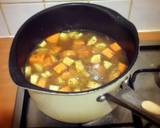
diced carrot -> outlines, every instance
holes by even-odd
[[[116,42],[115,42],[110,45],[110,46],[113,51],[117,52],[121,50],[122,49],[120,45]]]
[[[73,46],[73,49],[77,49],[83,47],[85,44],[85,42],[80,40],[74,40],[73,44],[72,48]]]
[[[29,59],[29,63],[31,64],[38,63],[43,63],[44,59],[46,54],[42,53],[35,53],[31,55]]]
[[[58,33],[55,34],[50,36],[46,39],[48,43],[57,44],[59,39],[60,34]]]
[[[67,69],[67,67],[62,63],[59,64],[54,67],[54,71],[56,71],[56,73],[60,74],[61,73]]]
[[[61,57],[76,57],[76,52],[73,50],[65,50],[61,55]]]
[[[45,68],[49,67],[53,65],[53,62],[51,58],[50,57],[46,57],[44,60],[43,65]]]
[[[72,91],[70,87],[69,86],[65,86],[60,89],[59,90],[59,91],[66,92],[71,92]]]
[[[64,71],[66,72],[62,73],[61,78],[65,80],[67,80],[72,77],[72,73],[68,71]]]
[[[57,54],[58,53],[63,49],[59,46],[54,46],[53,48],[52,46],[51,53],[53,54]]]
[[[89,49],[85,49],[83,50],[79,50],[77,51],[78,55],[79,58],[83,58],[90,57],[92,54],[90,50]]]
[[[118,69],[120,72],[121,73],[122,73],[126,70],[127,66],[126,64],[119,62],[118,65]]]
[[[41,77],[38,82],[37,85],[43,88],[46,86],[47,80],[46,79]]]
[[[107,48],[103,50],[102,53],[104,55],[110,59],[114,56],[114,53],[111,49]]]

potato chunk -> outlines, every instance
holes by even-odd
[[[102,85],[94,81],[89,81],[87,85],[87,87],[91,88],[92,89],[96,88],[101,86]]]
[[[112,63],[108,61],[104,61],[103,64],[105,68],[105,69],[109,69],[112,65]]]
[[[90,62],[94,64],[97,64],[101,62],[101,55],[99,54],[95,54],[97,55],[93,55],[91,58]]]
[[[47,45],[46,41],[42,41],[39,45],[39,47],[43,47],[42,48],[46,46]]]
[[[36,74],[32,74],[30,77],[30,82],[33,84],[37,84],[39,77],[40,76]]]
[[[78,80],[75,78],[70,78],[68,81],[68,85],[74,87],[74,86],[78,86],[79,84]]]
[[[49,90],[58,91],[60,87],[57,85],[49,85]]]
[[[81,60],[77,60],[79,61],[75,61],[75,65],[76,69],[78,72],[85,71],[84,65],[83,64]]]
[[[63,59],[63,63],[68,66],[71,66],[74,62],[74,60],[68,57],[66,57]]]
[[[61,73],[67,69],[67,67],[62,63],[59,64],[54,67],[54,71],[56,71],[56,73],[60,74]]]
[[[25,76],[28,77],[31,75],[32,71],[32,70],[31,66],[26,66],[25,69]]]
[[[97,49],[102,50],[106,48],[106,44],[104,43],[99,43],[95,45],[95,49],[96,47]]]
[[[94,45],[97,41],[97,37],[96,36],[92,36],[88,41],[87,45],[89,46]]]

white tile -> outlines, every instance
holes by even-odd
[[[45,6],[47,9],[48,7],[55,6],[55,5],[64,4],[64,3],[71,3],[72,2],[72,3],[75,3],[75,2],[86,2],[87,4],[88,0],[81,0],[81,1],[80,0],[68,0],[68,1],[66,0],[66,1],[64,1],[62,0],[62,1],[56,1],[56,2],[53,2],[54,0],[50,0],[50,1],[52,1],[52,2],[45,2]],[[49,1],[49,0],[48,0]]]
[[[14,35],[22,24],[30,17],[39,11],[44,9],[44,7],[43,3],[29,3],[27,4],[2,4],[2,8],[4,12],[5,16],[6,17],[9,28],[12,35]]]
[[[160,30],[160,0],[133,0],[133,3],[131,13],[130,19],[136,26],[139,30]]]
[[[26,2],[42,2],[44,0],[0,0],[0,3],[13,3]]]
[[[129,10],[130,0],[91,0],[90,3],[92,3],[104,6],[112,9],[118,12],[123,16],[126,18],[128,18]]]
[[[2,15],[1,9],[0,11],[0,37],[7,36],[9,36],[9,32],[8,32],[6,24]]]

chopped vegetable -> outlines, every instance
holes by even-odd
[[[31,66],[26,66],[25,69],[25,76],[28,77],[31,75],[32,71],[32,70]]]
[[[85,44],[85,42],[80,40],[75,40],[73,43],[73,47],[72,45],[73,49],[77,49],[82,48]]]
[[[47,68],[53,65],[55,62],[52,61],[51,57],[47,56],[49,57],[46,57],[43,63],[43,65],[46,69]]]
[[[68,81],[68,85],[72,87],[78,86],[79,84],[78,80],[75,78],[70,78]]]
[[[97,37],[96,36],[92,36],[89,40],[87,44],[89,46],[94,45],[97,41]]]
[[[67,80],[72,77],[72,76],[71,72],[67,71],[66,71],[62,73],[61,78],[65,80]]]
[[[47,80],[45,78],[41,77],[38,82],[37,85],[43,88],[46,86]]]
[[[41,72],[41,76],[45,78],[48,78],[52,76],[52,73],[50,71],[46,71],[42,73]]]
[[[95,46],[97,49],[102,50],[106,48],[106,44],[104,43],[97,43]]]
[[[126,70],[127,66],[123,63],[119,62],[118,64],[118,68],[120,72],[121,73],[122,73]]]
[[[43,72],[44,68],[43,68],[42,64],[35,63],[34,65],[33,63],[33,65],[36,70],[36,71],[41,72]]]
[[[74,62],[74,60],[68,57],[66,57],[63,59],[63,63],[68,66],[71,66]]]
[[[53,65],[54,64],[58,61],[56,57],[52,55],[50,57],[52,61]]]
[[[110,46],[113,51],[117,52],[121,50],[121,46],[116,42],[114,42],[114,43],[110,45]]]
[[[53,55],[58,53],[63,49],[59,46],[54,46],[53,48],[52,46],[51,53],[52,55],[53,53]]]
[[[82,90],[80,88],[76,88],[75,87],[74,92],[80,92]]]
[[[32,74],[30,77],[30,82],[33,84],[37,84],[39,77],[40,76],[36,74]]]
[[[88,49],[81,49],[83,50],[79,50],[77,51],[79,59],[80,58],[86,58],[87,56],[87,58],[91,56],[92,54],[90,50]]]
[[[45,47],[47,45],[46,41],[42,41],[39,45],[39,47]]]
[[[85,70],[81,72],[85,77],[90,77],[90,74]]]
[[[68,34],[70,38],[74,39],[78,39],[82,37],[83,35],[84,34],[80,32],[80,33],[75,31],[73,32],[69,32],[69,34]]]
[[[56,71],[56,73],[60,74],[61,73],[67,69],[67,67],[62,63],[59,64],[54,67],[54,71]]]
[[[111,49],[107,48],[103,50],[102,53],[103,55],[110,59],[114,56],[114,53]]]
[[[76,57],[76,52],[73,50],[66,50],[60,55],[63,57]]]
[[[112,65],[112,63],[108,61],[104,61],[103,64],[105,68],[105,69],[109,69]]]
[[[83,64],[81,60],[77,60],[79,61],[75,61],[75,65],[76,69],[78,72],[85,71],[84,65]]]
[[[79,33],[75,34],[75,37],[73,38],[77,39],[81,38],[83,35],[83,33]]]
[[[60,89],[59,90],[59,91],[66,92],[71,92],[72,91],[70,87],[69,86],[65,86]]]
[[[58,91],[59,90],[59,86],[57,85],[49,85],[49,90]]]
[[[96,88],[102,85],[94,81],[89,81],[87,85],[87,87],[91,88],[92,89]]]
[[[55,44],[57,44],[58,43],[60,34],[59,33],[55,33],[57,34],[54,34],[50,36],[46,39],[48,43]]]
[[[101,55],[99,54],[95,54],[97,55],[93,55],[91,58],[90,62],[94,64],[97,64],[101,62]]]
[[[70,38],[69,37],[67,33],[62,33],[64,32],[60,33],[60,40],[62,41],[66,41]]]
[[[29,62],[31,65],[35,63],[43,63],[44,59],[46,55],[42,53],[35,53],[31,55],[29,59]]]
[[[60,77],[58,77],[57,80],[57,84],[62,85],[66,84],[65,83],[65,80]]]
[[[110,73],[109,78],[110,82],[111,81],[119,77],[121,73],[119,72],[121,71],[114,71],[114,70]]]

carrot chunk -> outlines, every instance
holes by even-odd
[[[107,48],[103,50],[102,53],[102,54],[110,59],[114,56],[114,53],[111,49]]]
[[[59,90],[59,91],[66,92],[71,92],[72,91],[70,87],[69,86],[65,86],[60,89]]]
[[[46,39],[48,43],[57,44],[59,39],[60,34],[58,33],[55,34],[50,36]]]
[[[44,88],[46,86],[47,80],[46,79],[41,77],[38,82],[37,85],[40,87]]]
[[[75,49],[77,49],[83,47],[85,44],[85,42],[80,40],[75,40],[73,43],[73,44],[72,48]]]
[[[68,68],[64,65],[66,64],[61,63],[59,64],[54,67],[54,71],[56,71],[56,73],[60,74],[61,73],[67,69]]]
[[[118,65],[118,70],[121,72],[119,73],[123,73],[126,69],[127,67],[128,66],[123,63],[119,62]]]
[[[46,69],[47,68],[53,65],[53,62],[51,58],[50,57],[46,57],[44,60],[43,65]]]
[[[53,48],[52,46],[51,53],[51,54],[55,54],[59,53],[62,49],[62,48],[58,46],[54,46]]]
[[[31,64],[38,63],[43,63],[45,56],[45,54],[43,53],[35,53],[31,55],[29,59],[29,63]]]
[[[87,56],[87,58],[91,56],[92,54],[90,50],[86,48],[86,49],[79,50],[77,51],[79,59],[80,58],[86,58]]]
[[[68,71],[64,71],[66,72],[62,73],[61,78],[65,80],[67,80],[72,77],[73,77],[73,73],[72,73]]]
[[[122,49],[120,45],[116,42],[114,42],[114,43],[110,45],[111,49],[116,52],[120,51]]]

